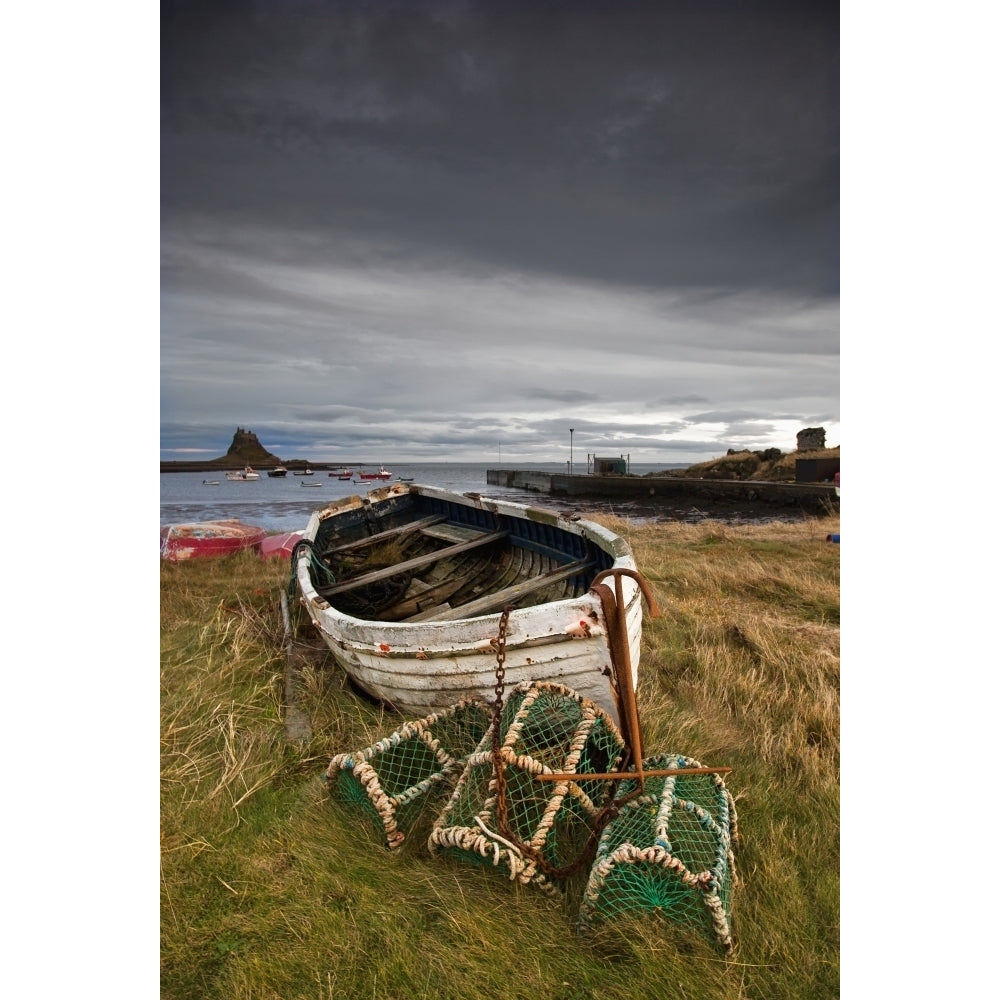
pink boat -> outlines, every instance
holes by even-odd
[[[266,535],[264,529],[234,520],[221,520],[161,526],[160,532],[160,550],[162,558],[171,561],[181,561],[198,557],[214,557],[230,555],[247,548],[258,549]]]
[[[262,558],[280,557],[288,560],[291,556],[295,545],[303,536],[305,532],[301,530],[266,536],[260,544],[260,554]]]

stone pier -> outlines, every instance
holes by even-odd
[[[651,477],[600,475],[574,475],[527,470],[487,469],[487,484],[559,496],[628,499],[655,503],[657,499],[674,501],[725,500],[785,505],[821,512],[839,508],[839,497],[833,484],[702,479],[678,477]]]

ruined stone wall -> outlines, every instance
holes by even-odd
[[[824,428],[807,428],[798,432],[797,437],[797,451],[803,451],[820,450],[826,447]]]

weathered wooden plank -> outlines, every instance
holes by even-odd
[[[485,533],[485,529],[462,525],[444,523],[426,527],[421,529],[421,533],[426,536],[454,543],[463,542],[480,536]]]
[[[416,577],[411,580],[403,599],[416,599],[433,589],[432,585]]]
[[[404,621],[419,620],[419,616],[432,608],[437,611],[449,606],[447,602],[453,594],[462,588],[468,581],[468,575],[463,572],[461,576],[446,579],[416,594],[407,593],[402,601],[380,612],[385,621]]]
[[[451,608],[451,605],[445,602],[432,608],[427,609],[417,614],[410,616],[404,620],[408,622],[416,622],[437,620],[437,616]]]
[[[445,520],[446,515],[432,515],[422,519],[376,533],[372,535],[328,549],[321,554],[325,558],[343,554],[361,549],[374,543],[385,541],[426,528]]]
[[[574,562],[555,570],[516,584],[502,590],[487,594],[474,600],[431,616],[421,616],[421,621],[449,621],[473,617],[501,609],[508,603],[514,604],[526,596],[554,583],[576,575],[594,565],[594,561],[588,559]]]
[[[481,535],[481,537],[433,551],[387,567],[364,574],[358,577],[325,587],[317,588],[317,592],[325,598],[341,593],[373,584],[405,572],[422,568],[444,559],[493,543],[508,536],[509,532],[505,530]]]
[[[459,567],[445,561],[437,565],[424,574],[423,579],[415,577],[402,601],[380,612],[385,621],[416,621],[423,615],[446,610],[453,596],[475,580],[489,578],[496,571],[496,565],[486,550],[480,550],[479,558],[463,559]],[[417,583],[421,583],[421,589],[414,588]]]

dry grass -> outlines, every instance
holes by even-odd
[[[286,740],[282,712],[285,661],[279,597],[287,582],[286,567],[247,556],[161,566],[161,991],[164,998],[253,998],[420,997],[591,998],[677,997],[689,1000],[835,997],[839,992],[839,547],[823,541],[837,520],[754,526],[637,524],[596,517],[627,537],[664,613],[645,622],[640,700],[647,753],[677,752],[734,770],[727,780],[740,814],[739,886],[734,899],[735,954],[728,957],[662,921],[638,917],[584,936],[574,933],[572,897],[561,903],[482,871],[431,858],[422,844],[408,841],[398,855],[385,852],[377,829],[330,799],[319,778],[334,753],[368,746],[406,721],[353,694],[306,622],[294,615],[298,653],[304,662],[300,698],[313,732],[306,746]]]
[[[795,482],[796,461],[800,459],[840,458],[840,446],[836,447],[786,453],[774,458],[764,458],[761,453],[745,451],[694,464],[682,470],[668,470],[666,474],[681,477],[717,479],[756,480],[778,482]]]
[[[401,543],[397,540],[391,540],[371,547],[364,550],[363,558],[360,569],[366,572],[394,565],[405,558]]]

